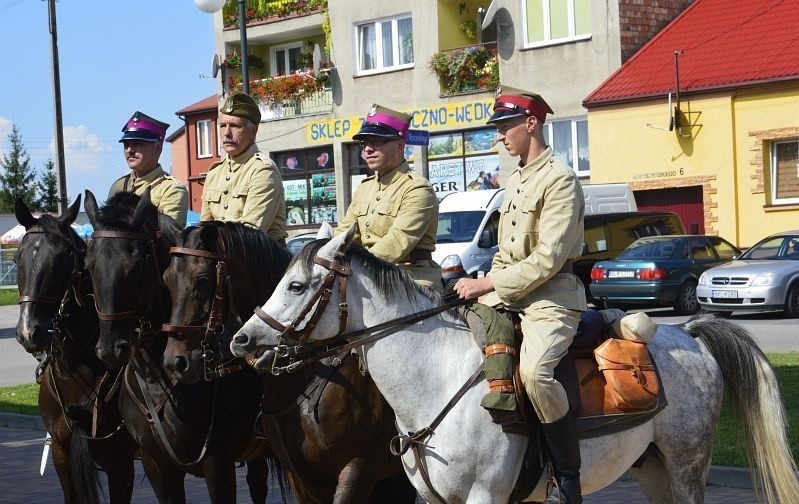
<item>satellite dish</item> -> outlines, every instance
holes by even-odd
[[[212,61],[212,75],[214,78],[217,77],[221,67],[219,54],[215,54]]]
[[[493,21],[496,14],[498,8],[497,4],[497,0],[492,0],[488,7],[485,11],[481,27],[485,31]]]
[[[319,44],[314,44],[313,53],[312,52],[313,60],[312,65],[314,77],[318,77],[319,73],[321,58],[321,50]]]

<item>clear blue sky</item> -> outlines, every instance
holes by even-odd
[[[197,9],[192,0],[58,0],[56,4],[67,181],[67,194],[71,202],[80,193],[89,188],[102,202],[112,182],[127,171],[119,141],[122,127],[137,109],[169,124],[168,136],[183,124],[174,112],[216,93],[216,81],[209,77],[214,50],[213,16]],[[0,62],[3,66],[0,82],[0,154],[8,153],[11,122],[16,124],[34,168],[40,171],[48,159],[55,159],[55,126],[47,0],[0,0]],[[170,145],[166,144],[160,160],[166,170],[171,168]]]

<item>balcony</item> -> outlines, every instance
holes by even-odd
[[[297,17],[320,12],[327,9],[327,0],[245,0],[247,26],[281,20],[286,18]],[[227,2],[223,9],[223,25],[225,30],[231,30],[239,27],[238,10],[237,2]]]
[[[317,78],[309,71],[298,72],[291,74],[254,80],[250,81],[250,94],[258,104],[260,109],[263,120],[276,120],[331,112],[333,101],[330,74],[330,69],[326,69]],[[230,78],[228,86],[231,91],[241,90],[241,75],[236,75]]]
[[[474,45],[450,49],[442,50],[434,54],[428,62],[428,69],[437,76],[440,86],[440,92],[442,97],[483,92],[493,92],[499,86],[499,69],[496,42]]]

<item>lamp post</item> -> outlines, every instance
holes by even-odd
[[[237,0],[241,50],[241,64],[243,93],[249,94],[248,59],[247,37],[246,30],[246,11],[245,0]],[[203,12],[212,13],[218,12],[224,5],[227,0],[194,0],[195,5]]]

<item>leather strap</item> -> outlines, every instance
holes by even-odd
[[[491,380],[488,380],[490,392],[514,393],[515,389],[512,380],[502,379],[495,379]]]
[[[515,349],[511,346],[504,344],[500,343],[496,343],[485,347],[484,352],[486,358],[498,354],[506,354],[515,355],[516,353]]]
[[[432,252],[428,250],[418,249],[412,249],[406,256],[398,262],[404,262],[413,263],[418,261],[427,260],[432,260]]]

